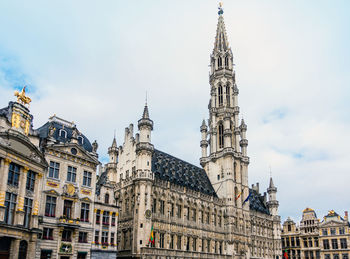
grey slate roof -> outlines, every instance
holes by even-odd
[[[264,200],[263,196],[262,196],[254,190],[252,189],[250,189],[250,196],[249,200],[250,204],[250,210],[252,210],[263,213],[269,215],[270,215],[269,209],[267,207],[264,202]]]
[[[106,185],[107,179],[107,171],[103,171],[99,177],[96,183],[96,195],[100,195],[101,188],[105,183]]]
[[[158,150],[154,150],[152,161],[152,172],[154,172],[156,178],[176,184],[208,195],[217,197],[217,195],[204,169],[200,168],[189,163]]]
[[[54,126],[56,130],[55,131],[53,135],[54,138],[58,141],[64,143],[70,142],[72,135],[73,128],[64,125],[64,129],[67,133],[67,138],[62,138],[64,137],[59,136],[59,129],[63,129],[63,125],[57,122],[53,121],[52,122],[48,122],[39,128],[37,130],[41,139],[46,139],[48,136],[49,128],[50,124]],[[92,152],[92,146],[90,142],[87,137],[82,134],[80,135],[83,139],[83,145],[82,145],[85,150],[89,152]]]

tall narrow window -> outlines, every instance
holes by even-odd
[[[54,178],[58,179],[59,177],[59,170],[60,164],[56,162],[50,161],[49,174],[48,176]]]
[[[72,214],[72,210],[73,202],[69,200],[64,200],[64,206],[63,215],[67,218],[71,218]]]
[[[102,245],[108,245],[108,232],[106,231],[102,231],[102,235],[101,240]]]
[[[24,222],[23,224],[25,228],[29,228],[30,224],[30,221],[32,212],[32,208],[33,200],[28,198],[25,198],[24,207]]]
[[[161,200],[160,201],[160,212],[163,216],[165,212],[165,201]]]
[[[89,220],[89,210],[90,204],[86,203],[81,203],[81,221],[86,222],[90,221]]]
[[[5,205],[5,213],[4,222],[12,225],[14,221],[15,209],[17,195],[12,193],[6,192]]]
[[[218,57],[218,67],[221,68],[222,66],[222,58],[220,57]]]
[[[102,211],[98,210],[96,212],[96,224],[100,224],[100,218],[101,212]]]
[[[111,225],[114,226],[115,226],[116,218],[116,214],[114,211],[111,216]]]
[[[51,196],[47,196],[46,199],[45,216],[51,217],[55,217],[56,201],[56,197]]]
[[[83,185],[86,186],[91,187],[91,183],[92,173],[90,172],[84,171],[83,180]]]
[[[99,244],[99,232],[97,229],[95,232],[95,244]]]
[[[9,167],[8,178],[8,184],[11,185],[18,186],[19,179],[19,175],[20,167],[17,165],[13,163],[11,163]]]
[[[226,87],[226,102],[227,106],[230,106],[230,87],[228,84]]]
[[[160,233],[160,238],[159,242],[160,240],[159,244],[160,248],[164,248],[164,241],[165,237],[164,239],[165,235],[164,233]]]
[[[109,204],[109,195],[107,192],[105,195],[105,203],[108,204]]]
[[[68,166],[67,177],[67,181],[72,182],[76,182],[76,173],[77,169],[75,168],[76,167]]]
[[[33,191],[34,191],[35,181],[35,173],[32,171],[28,171],[27,175],[26,190]]]
[[[223,104],[223,89],[221,85],[219,85],[218,90],[218,96],[219,106],[222,106]]]
[[[224,133],[223,124],[219,124],[219,148],[223,148],[224,146]]]
[[[109,225],[109,211],[104,211],[103,214],[103,222],[102,220],[103,225]]]
[[[225,56],[225,67],[227,68],[229,65],[229,60],[228,56]]]

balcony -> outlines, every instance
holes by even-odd
[[[57,219],[58,226],[74,228],[79,228],[80,226],[80,220],[79,218],[75,219],[67,218],[63,216],[61,216],[61,217]]]

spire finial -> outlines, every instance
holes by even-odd
[[[219,9],[218,14],[218,15],[222,15],[224,12],[223,11],[223,7],[222,9],[223,4],[221,0],[219,3],[218,11]]]
[[[147,98],[148,100],[147,96],[147,92],[146,90],[145,102],[145,106],[147,106],[147,100],[148,102]]]

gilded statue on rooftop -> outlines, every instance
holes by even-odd
[[[25,91],[26,87],[25,85],[22,89],[22,91],[20,92],[16,90],[14,93],[14,94],[17,98],[17,102],[23,104],[23,105],[28,104],[28,106],[31,101],[31,98],[25,95]]]

